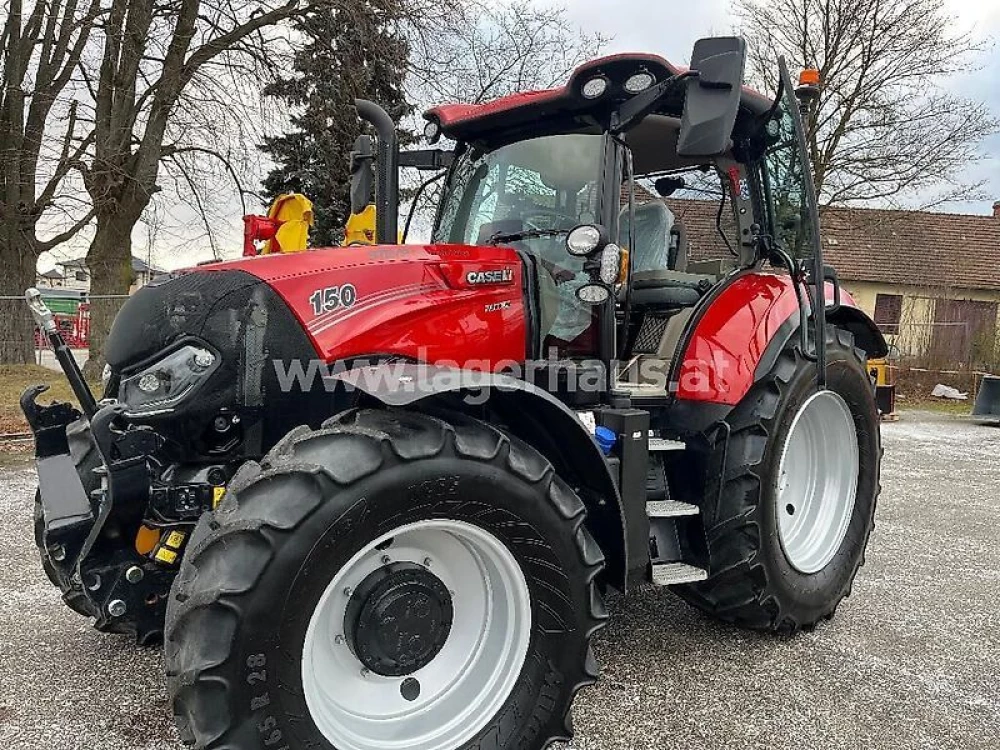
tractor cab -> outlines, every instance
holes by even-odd
[[[689,71],[656,56],[633,54],[603,58],[579,67],[564,88],[519,94],[482,105],[443,105],[427,111],[425,135],[432,144],[445,137],[456,142],[454,150],[403,153],[403,164],[449,163],[432,235],[434,245],[503,246],[518,251],[531,286],[530,355],[540,360],[595,362],[614,378],[612,388],[652,397],[666,397],[676,378],[681,344],[701,305],[743,272],[770,263],[790,271],[804,315],[808,279],[823,276],[815,209],[797,114],[798,103],[785,67],[775,101],[742,87],[745,51],[741,38],[716,38],[699,41]],[[665,198],[676,193],[712,197],[718,204],[709,229],[724,257],[692,257],[687,226]],[[811,350],[823,347],[822,337],[814,337]]]

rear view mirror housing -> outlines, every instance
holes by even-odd
[[[350,158],[351,186],[350,190],[351,210],[354,214],[361,213],[372,202],[375,179],[374,166],[374,153],[372,137],[365,135],[360,135],[356,140]]]
[[[731,137],[740,104],[746,56],[746,43],[741,37],[718,37],[701,39],[695,44],[691,64],[692,71],[697,71],[686,81],[687,89],[677,149],[678,156],[691,158],[715,157],[724,153],[731,147]]]

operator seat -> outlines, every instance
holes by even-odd
[[[717,278],[708,275],[687,273],[687,245],[683,225],[661,200],[635,206],[635,235],[630,255],[633,266],[632,283],[632,303],[636,308],[655,309],[671,309],[693,306],[712,286]],[[622,211],[620,222],[622,243],[628,244],[629,213],[627,205]]]

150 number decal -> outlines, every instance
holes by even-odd
[[[350,308],[357,302],[357,290],[353,284],[345,284],[340,286],[329,287],[317,290],[310,296],[309,301],[313,309],[314,314],[318,315],[341,308]]]

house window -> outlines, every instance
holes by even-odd
[[[874,315],[874,321],[885,335],[898,335],[902,306],[902,295],[877,294]]]
[[[76,281],[81,282],[87,282],[87,273],[84,271],[75,271],[75,277]]]

